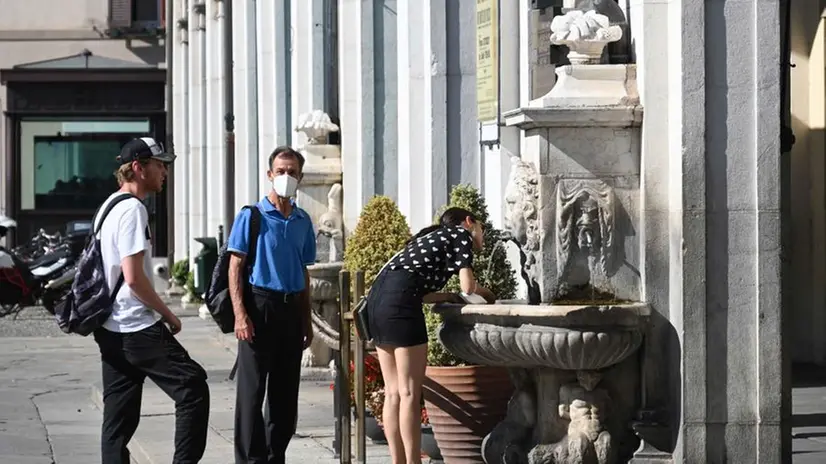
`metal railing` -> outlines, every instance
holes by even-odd
[[[340,299],[339,324],[339,345],[336,357],[335,399],[334,403],[336,428],[336,436],[334,440],[334,449],[338,455],[341,464],[351,464],[353,459],[350,402],[352,383],[355,387],[355,463],[366,463],[366,447],[365,424],[366,415],[365,400],[365,341],[359,338],[358,332],[354,330],[353,310],[354,304],[360,300],[365,291],[364,271],[355,271],[355,293],[351,295],[351,272],[342,269],[339,275]],[[354,367],[352,380],[349,367],[352,359]]]

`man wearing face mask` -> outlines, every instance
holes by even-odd
[[[301,178],[305,158],[290,147],[278,147],[269,157],[268,179],[273,183],[270,192],[256,205],[261,214],[260,230],[252,265],[248,273],[246,260],[250,242],[248,234],[251,213],[249,209],[242,210],[236,217],[228,241],[228,250],[232,253],[229,269],[229,289],[235,315],[235,331],[238,341],[237,391],[235,417],[235,455],[237,464],[285,463],[286,449],[296,429],[298,396],[302,353],[311,343],[313,336],[310,315],[309,274],[306,267],[316,260],[315,232],[309,215],[295,204],[294,197]],[[265,392],[267,397],[266,417],[261,416]]]

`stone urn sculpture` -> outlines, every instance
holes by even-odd
[[[608,17],[593,10],[585,12],[577,10],[572,10],[561,16],[557,16],[552,20],[551,27],[552,32],[551,43],[558,45],[566,45],[569,49],[568,58],[571,64],[591,64],[600,63],[605,45],[619,40],[622,36],[622,28],[616,25],[611,25]]]

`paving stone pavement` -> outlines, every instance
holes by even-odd
[[[55,333],[50,316],[28,309],[16,318],[0,318],[0,464],[87,464],[99,462],[100,404],[100,371],[97,347],[92,339]],[[234,396],[234,384],[226,379],[234,361],[231,340],[217,333],[213,323],[197,318],[197,310],[176,310],[182,317],[184,329],[178,338],[194,358],[203,364],[208,373],[211,391],[211,410],[209,443],[203,463],[233,463],[231,446]],[[796,366],[793,399],[793,463],[798,464],[826,464],[826,369],[809,366]],[[323,378],[323,368],[305,372],[300,397],[298,431],[288,450],[288,462],[311,460],[318,464],[331,464],[339,462],[332,454],[333,425],[330,381]],[[173,451],[174,405],[152,382],[147,382],[144,393],[141,424],[130,446],[135,463],[169,463]],[[386,446],[370,444],[368,448],[368,464],[390,463]]]
[[[87,464],[99,462],[99,444],[101,413],[99,353],[93,339],[52,331],[50,315],[37,314],[37,310],[28,310],[16,319],[0,317],[0,325],[7,327],[0,338],[0,464]],[[194,311],[176,311],[182,316],[183,330],[177,337],[190,353],[208,371],[211,394],[210,430],[204,464],[233,462],[232,446],[233,412],[236,386],[227,378],[234,361],[234,354],[219,343],[214,323],[200,319]],[[304,375],[302,385],[300,397],[298,430],[288,449],[288,463],[311,459],[319,464],[338,463],[332,452],[333,429],[332,396],[329,380],[320,380],[323,370],[315,369]],[[130,446],[135,463],[169,463],[173,454],[174,403],[149,380],[144,389],[141,422]],[[368,463],[385,463],[390,461],[386,446],[369,444]],[[25,327],[24,335],[30,334],[31,321],[39,321],[45,334],[41,336],[14,336],[15,328]]]

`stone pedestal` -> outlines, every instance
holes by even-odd
[[[509,212],[509,228],[539,231],[528,250],[536,264],[532,273],[538,284],[542,301],[576,301],[598,299],[636,301],[640,300],[639,239],[634,232],[639,229],[640,195],[640,123],[643,115],[636,96],[635,65],[571,65],[557,69],[558,81],[550,93],[532,102],[530,107],[504,113],[506,125],[519,127],[525,131],[527,149],[515,169],[527,182],[517,179],[513,182],[534,186],[535,194],[508,195],[508,204],[529,203],[517,208],[515,216]],[[520,213],[528,210],[536,213],[520,217]],[[527,245],[527,235],[522,246]]]
[[[332,326],[337,328],[339,307],[338,301],[339,291],[339,273],[342,268],[342,262],[334,263],[319,263],[309,267],[311,282],[312,309]],[[320,337],[315,337],[312,344],[304,353],[302,360],[302,367],[315,367],[328,366],[333,359],[333,352]]]
[[[341,156],[340,145],[306,145],[299,150],[306,159],[304,171],[304,176],[297,194],[296,202],[303,209],[309,213],[316,228],[321,215],[329,209],[328,195],[332,186],[341,183],[342,176],[341,172]]]
[[[343,205],[341,150],[340,146],[326,144],[330,132],[338,131],[338,126],[332,123],[328,115],[317,109],[300,116],[296,131],[304,133],[308,143],[299,150],[305,158],[304,175],[295,202],[311,216],[316,232],[317,264],[310,266],[312,310],[335,327],[339,308],[337,301],[339,291],[338,274],[342,267],[344,244]],[[320,337],[316,337],[311,346],[305,351],[302,363],[305,367],[314,366],[327,366],[332,359],[332,352]]]

